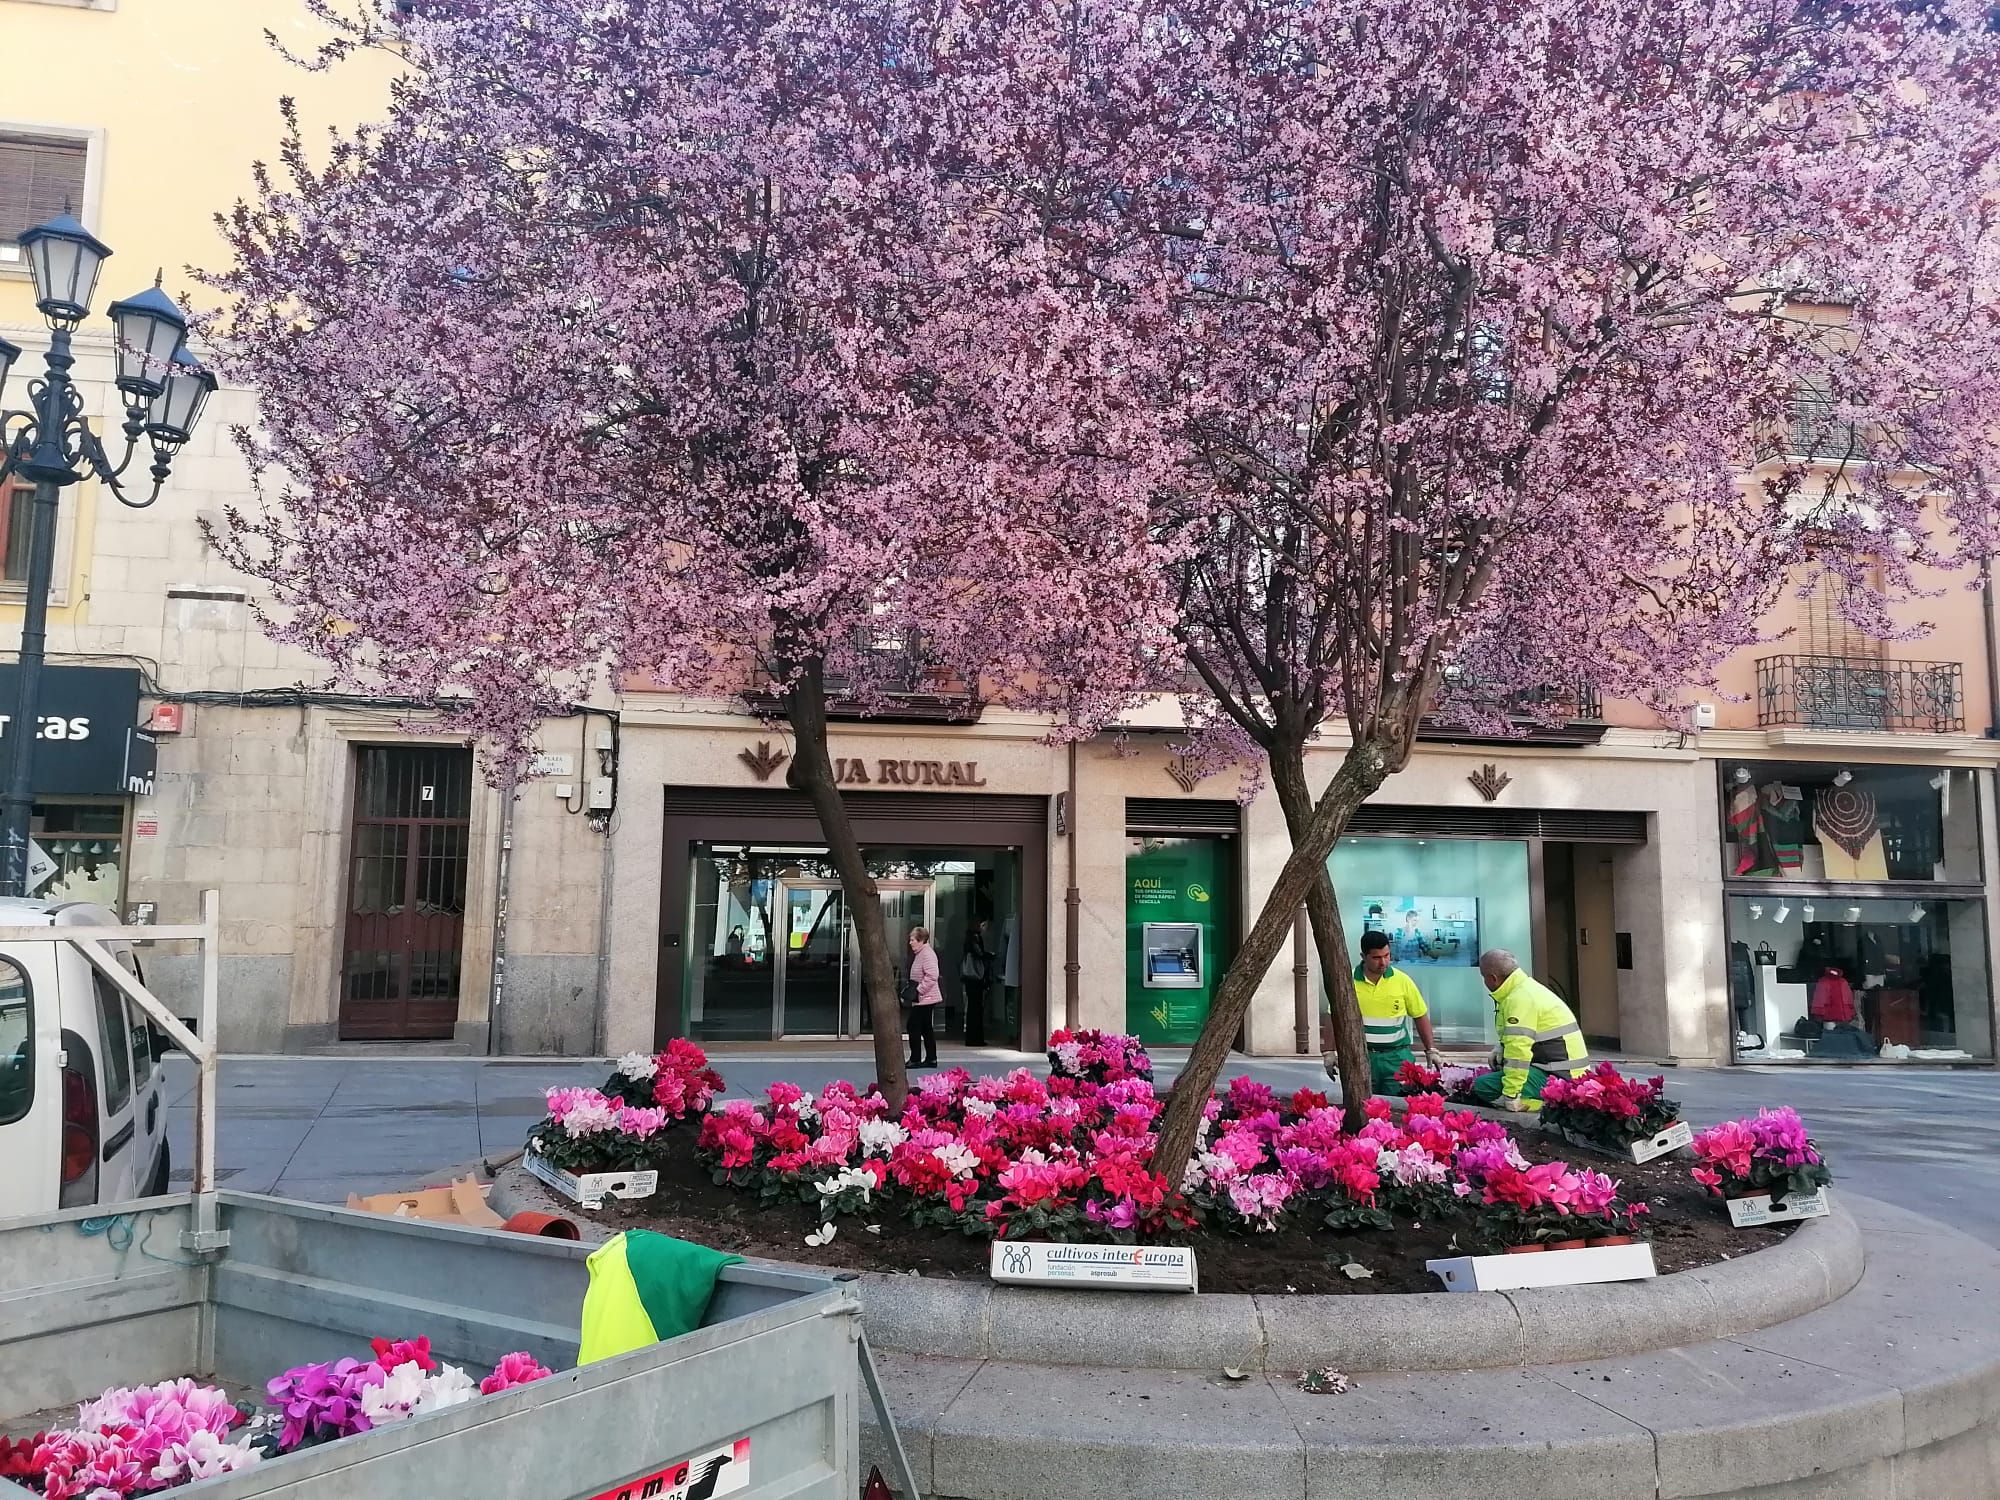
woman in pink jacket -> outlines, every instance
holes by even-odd
[[[905,1066],[913,1069],[937,1066],[937,1058],[934,1018],[942,1001],[939,961],[930,943],[928,929],[920,926],[912,929],[909,936],[910,960],[907,978],[916,991],[909,1008],[909,1034],[910,1056]]]

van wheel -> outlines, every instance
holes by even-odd
[[[171,1170],[170,1147],[166,1142],[162,1142],[159,1152],[155,1169],[146,1189],[144,1196],[151,1197],[163,1196],[169,1193]]]

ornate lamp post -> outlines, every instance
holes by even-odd
[[[0,796],[0,896],[25,896],[33,799],[33,767],[60,489],[90,477],[104,482],[124,505],[142,509],[157,500],[175,454],[189,437],[217,381],[185,352],[187,319],[157,286],[110,306],[117,347],[117,385],[125,401],[125,455],[114,465],[87,419],[72,378],[71,334],[88,313],[99,270],[111,251],[67,213],[22,233],[19,242],[32,271],[37,305],[51,331],[45,374],[27,384],[27,410],[0,411],[0,484],[15,476],[34,483],[25,612],[19,654],[18,692],[0,741],[6,774]],[[150,443],[152,488],[143,500],[132,498],[121,483],[144,437]],[[22,350],[0,339],[0,393]]]

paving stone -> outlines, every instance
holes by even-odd
[[[933,1492],[933,1432],[939,1420],[977,1374],[981,1362],[918,1357],[873,1348],[875,1366],[907,1457],[924,1494]],[[865,1389],[857,1393],[861,1416],[861,1475],[865,1478],[870,1466],[878,1466],[893,1488],[900,1488],[897,1474]]]
[[[1344,1396],[1314,1396],[1272,1380],[1305,1445],[1308,1500],[1433,1500],[1440,1496],[1520,1495],[1542,1500],[1651,1500],[1654,1495],[1654,1440],[1639,1425],[1530,1371],[1362,1375]]]
[[[1643,1426],[1655,1435],[1660,1500],[1736,1492],[1714,1487],[1719,1473],[1743,1491],[1887,1458],[1903,1446],[1902,1394],[1880,1381],[1766,1353],[1730,1341],[1713,1343],[1622,1360],[1549,1366],[1540,1374]]]
[[[1271,1386],[1260,1377],[1233,1384],[1222,1376],[1180,1371],[1031,1366],[988,1362],[961,1392],[935,1427],[934,1484],[939,1495],[1009,1497],[1088,1495],[1094,1500],[1158,1500],[1162,1497],[1255,1497],[1259,1500],[1305,1500],[1303,1449],[1297,1430]]]
[[[1862,1373],[1902,1391],[1906,1443],[1920,1448],[1983,1425],[2000,1426],[2000,1255],[1961,1235],[1934,1231],[1917,1250],[1916,1241],[1887,1236],[1871,1249],[1868,1267],[1853,1295],[1796,1320],[1739,1336],[1735,1341],[1754,1349],[1836,1370]]]

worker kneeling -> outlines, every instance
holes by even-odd
[[[1411,1045],[1412,1025],[1421,1039],[1429,1065],[1436,1069],[1437,1061],[1432,1025],[1422,994],[1409,974],[1390,965],[1391,940],[1385,932],[1369,931],[1360,938],[1362,961],[1354,972],[1355,991],[1366,1037],[1372,1093],[1397,1096],[1404,1091],[1395,1078],[1401,1066],[1415,1062]]]
[[[1471,1086],[1480,1102],[1514,1111],[1539,1111],[1543,1086],[1551,1074],[1573,1076],[1591,1067],[1586,1043],[1575,1015],[1561,998],[1523,971],[1513,953],[1494,949],[1481,955],[1479,966],[1482,978],[1493,999],[1500,1042],[1493,1059],[1500,1071],[1481,1076]]]

